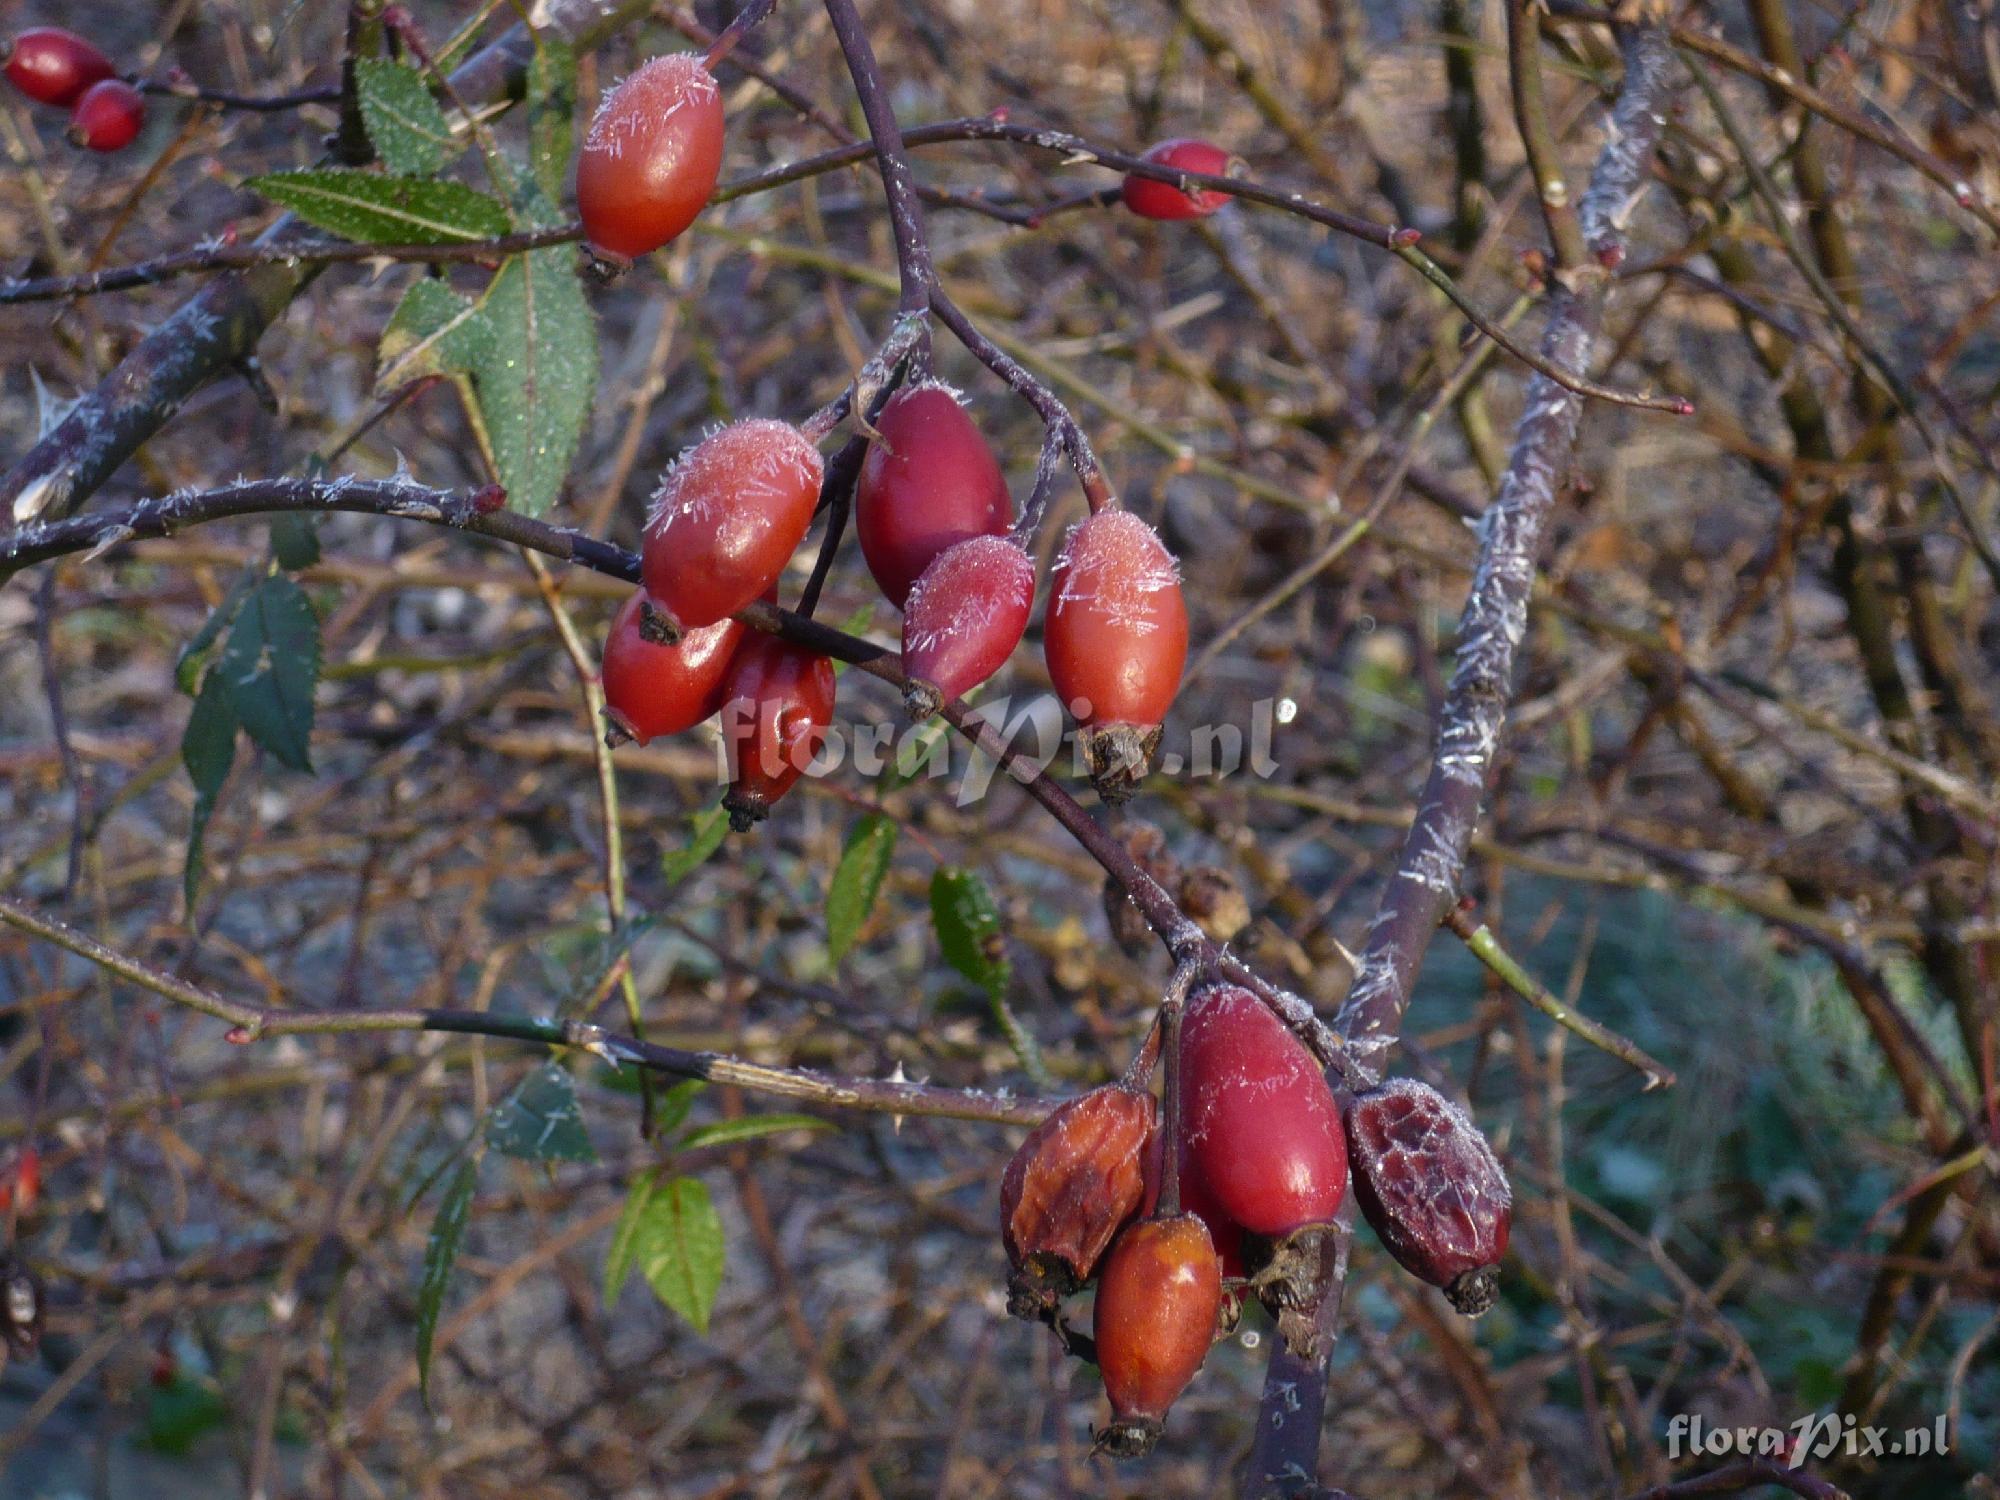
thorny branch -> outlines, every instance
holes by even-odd
[[[1516,652],[1523,638],[1542,535],[1573,452],[1583,406],[1578,396],[1540,375],[1531,382],[1506,474],[1482,520],[1479,562],[1458,630],[1457,662],[1439,714],[1431,767],[1416,816],[1374,918],[1352,987],[1336,1022],[1358,1063],[1379,1071],[1396,1041],[1411,988],[1432,935],[1458,898],[1464,862],[1491,775],[1513,689]],[[1663,35],[1651,28],[1631,32],[1624,49],[1626,75],[1579,216],[1583,239],[1599,262],[1615,261],[1627,212],[1640,187],[1668,105],[1672,57]],[[1255,1441],[1243,1483],[1246,1496],[1285,1493],[1316,1474],[1327,1363],[1300,1359],[1276,1340]],[[1609,279],[1584,267],[1572,286],[1556,285],[1543,353],[1573,371],[1587,367]],[[1344,1280],[1337,1277],[1321,1308],[1317,1331],[1327,1356]]]

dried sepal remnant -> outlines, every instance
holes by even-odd
[[[1141,1209],[1146,1191],[1146,1152],[1156,1130],[1157,1106],[1149,1093],[1112,1083],[1063,1104],[1029,1135],[1010,1162],[1001,1186],[1002,1236],[1010,1262],[1009,1311],[1022,1318],[1043,1318],[1089,1279],[1111,1238]]]
[[[1421,1279],[1444,1289],[1458,1311],[1474,1317],[1490,1308],[1497,1293],[1498,1266],[1507,1248],[1511,1221],[1511,1187],[1483,1134],[1456,1104],[1420,1080],[1397,1077],[1355,1097],[1346,1114],[1346,1129],[1354,1190],[1363,1215],[1399,1264]]]
[[[1107,1256],[1096,1300],[1093,1329],[1099,1366],[1114,1420],[1096,1435],[1097,1447],[1118,1457],[1142,1457],[1157,1444],[1167,1411],[1198,1372],[1213,1341],[1224,1306],[1221,1268],[1209,1232],[1199,1219],[1186,1213],[1167,1218],[1145,1220],[1122,1233]]]
[[[653,59],[608,92],[592,121],[578,159],[576,197],[588,247],[615,265],[667,245],[690,225],[712,197],[720,171],[724,134],[722,104],[716,81],[694,54],[674,54]]]
[[[663,478],[655,495],[642,550],[642,578],[646,591],[678,630],[710,625],[753,602],[772,586],[811,525],[823,478],[823,462],[814,444],[795,426],[775,419],[747,419],[719,429],[680,457]]]
[[[903,667],[909,681],[904,693],[913,716],[922,718],[936,712],[942,701],[958,697],[987,680],[1004,665],[1023,636],[1031,615],[1035,589],[1034,563],[1021,548],[1005,537],[978,534],[954,544],[934,559],[907,594],[903,627]]]

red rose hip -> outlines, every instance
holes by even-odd
[[[1316,1059],[1270,1010],[1245,989],[1221,984],[1198,992],[1188,1002],[1181,1033],[1182,1128],[1189,1158],[1217,1210],[1243,1229],[1273,1238],[1332,1220],[1345,1195],[1347,1155],[1339,1112]]]
[[[1207,1229],[1197,1217],[1185,1214],[1142,1222],[1121,1233],[1105,1260],[1096,1296],[1094,1326],[1097,1359],[1114,1419],[1097,1437],[1097,1446],[1120,1457],[1141,1457],[1157,1443],[1166,1413],[1199,1369],[1212,1342],[1223,1301],[1220,1266]]]
[[[92,85],[114,76],[116,70],[106,55],[86,38],[59,27],[37,27],[23,30],[8,42],[1,69],[10,82],[23,94],[39,103],[70,108]]]
[[[646,591],[669,618],[669,635],[715,623],[759,598],[774,583],[811,524],[824,472],[819,452],[796,426],[772,419],[749,419],[722,428],[685,453],[661,481],[643,542],[642,579]]]
[[[1099,793],[1114,802],[1128,796],[1143,776],[1158,741],[1160,727],[1177,693],[1187,652],[1188,622],[1176,562],[1150,525],[1124,509],[1106,508],[1073,527],[1053,570],[1044,631],[1044,653],[1053,683],[1085,731],[1084,753]]]
[[[1009,1311],[1022,1318],[1041,1317],[1088,1280],[1115,1233],[1141,1209],[1147,1186],[1146,1157],[1156,1137],[1156,1103],[1147,1092],[1113,1083],[1066,1102],[1033,1130],[1011,1160],[1002,1181],[1000,1199],[1003,1242],[1011,1264]]]
[[[1509,1242],[1512,1188],[1483,1135],[1461,1109],[1430,1086],[1410,1078],[1394,1078],[1356,1097],[1347,1111],[1346,1130],[1356,1200],[1365,1218],[1399,1264],[1421,1279],[1441,1288],[1459,1311],[1473,1317],[1489,1310],[1497,1294],[1498,1268]]]
[[[1130,174],[1123,179],[1122,194],[1126,207],[1140,216],[1158,220],[1185,220],[1210,216],[1230,200],[1230,195],[1212,189],[1197,187],[1187,190],[1170,183]],[[1199,139],[1179,138],[1163,141],[1146,150],[1141,159],[1162,166],[1214,176],[1239,176],[1244,167],[1241,161],[1220,147]]]
[[[713,716],[722,707],[727,669],[746,627],[732,618],[689,632],[674,644],[660,644],[646,638],[642,624],[648,605],[644,591],[635,591],[616,614],[603,651],[601,677],[610,727],[607,743],[632,739],[643,745],[654,738],[679,733]]]
[[[576,200],[589,248],[605,260],[622,264],[669,243],[691,224],[713,195],[722,159],[724,123],[720,92],[712,75],[695,54],[674,54],[650,60],[607,94],[594,117],[577,161]]]
[[[120,79],[112,78],[91,85],[76,102],[67,134],[73,145],[108,154],[124,149],[137,137],[145,122],[145,100],[136,88]]]
[[[908,682],[904,692],[912,716],[922,719],[936,712],[943,701],[961,696],[999,671],[1020,641],[1030,618],[1035,590],[1034,565],[1025,552],[1009,538],[980,535],[953,544],[929,565],[907,597],[903,627],[903,666]]]
[[[734,831],[743,832],[767,816],[770,809],[797,781],[820,746],[832,718],[836,688],[835,672],[829,659],[761,631],[748,631],[732,657],[724,686],[723,731],[731,785],[724,799]]]
[[[945,549],[968,537],[1005,533],[1012,520],[1012,501],[999,465],[984,439],[950,388],[934,382],[903,389],[889,400],[875,422],[882,439],[870,445],[857,481],[855,509],[856,533],[869,570],[888,600],[901,610],[915,582]]]

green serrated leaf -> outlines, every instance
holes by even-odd
[[[933,876],[930,891],[932,912],[942,951],[952,968],[986,992],[990,998],[1004,999],[1012,969],[1004,949],[998,912],[984,881],[974,872],[958,868],[940,868]]]
[[[771,1113],[716,1121],[691,1129],[676,1145],[676,1150],[693,1150],[698,1148],[732,1144],[790,1131],[826,1131],[834,1128],[830,1122],[813,1116],[795,1113]]]
[[[894,820],[882,814],[870,814],[857,821],[849,833],[829,887],[826,908],[829,953],[837,963],[851,950],[872,910],[893,854],[898,828]]]
[[[662,858],[662,873],[669,886],[677,884],[707,861],[720,847],[728,831],[728,816],[725,809],[716,805],[692,816],[690,838],[682,848],[667,852]]]
[[[183,886],[186,903],[192,914],[202,873],[206,829],[234,759],[238,719],[226,685],[214,670],[209,672],[196,696],[182,740],[182,758],[196,791],[184,864]]]
[[[320,669],[319,623],[303,590],[287,576],[278,574],[264,578],[244,601],[209,678],[222,677],[238,719],[251,737],[289,768],[310,772],[310,736],[314,714],[313,696]]]
[[[273,173],[251,178],[245,185],[319,228],[356,243],[443,244],[486,240],[506,234],[511,226],[504,204],[462,183],[438,179],[385,175],[358,169],[331,168]]]
[[[552,1060],[531,1073],[494,1111],[485,1134],[490,1147],[512,1157],[533,1161],[594,1161],[597,1156],[584,1125],[572,1075]]]
[[[428,1378],[435,1332],[441,1311],[444,1294],[461,1247],[469,1219],[477,1172],[477,1160],[469,1157],[460,1163],[448,1180],[426,1245],[417,1299],[416,1350],[422,1398],[428,1406]]]
[[[176,685],[180,691],[192,697],[201,685],[212,648],[222,633],[234,620],[244,598],[263,575],[261,570],[251,567],[240,573],[194,637],[183,648],[176,662]]]
[[[412,283],[385,326],[378,344],[375,393],[384,397],[415,380],[431,376],[469,374],[488,354],[492,333],[476,303],[457,294],[442,280],[426,276]]]
[[[491,336],[472,367],[488,452],[511,509],[539,516],[558,496],[588,419],[596,385],[597,349],[590,312],[574,269],[574,253],[567,245],[511,257],[489,284],[479,306]]]
[[[526,95],[529,136],[529,161],[531,173],[541,192],[551,199],[561,198],[572,150],[572,123],[576,107],[576,54],[573,45],[550,30],[536,33],[536,48],[529,67]]]
[[[658,1188],[659,1171],[642,1174],[631,1183],[619,1220],[607,1249],[603,1275],[603,1300],[607,1310],[615,1302],[627,1280],[636,1261],[640,1234],[644,1226],[649,1203]]]
[[[724,1268],[726,1245],[723,1227],[705,1185],[695,1178],[677,1177],[657,1184],[636,1212],[629,1265],[636,1267],[664,1304],[687,1320],[700,1333],[706,1334]]]
[[[354,60],[358,100],[369,138],[382,162],[394,173],[423,177],[434,175],[463,150],[463,143],[455,138],[444,114],[417,69],[384,59],[358,58]]]
[[[656,1097],[654,1109],[654,1127],[657,1135],[664,1136],[678,1128],[686,1119],[696,1098],[706,1086],[701,1079],[687,1079],[677,1083]]]
[[[294,572],[313,566],[320,560],[321,552],[317,535],[317,518],[302,512],[279,512],[270,518],[270,534],[274,557],[282,568]]]

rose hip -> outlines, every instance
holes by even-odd
[[[1141,1209],[1146,1187],[1145,1160],[1156,1134],[1156,1104],[1151,1095],[1119,1083],[1097,1088],[1056,1108],[1025,1140],[1008,1165],[1000,1193],[1003,1240],[1011,1265],[1009,1311],[1022,1318],[1038,1318],[1087,1282],[1116,1232]]]
[[[1176,695],[1187,652],[1188,624],[1177,565],[1152,527],[1128,511],[1108,507],[1073,528],[1053,570],[1044,633],[1045,658],[1055,685],[1085,732],[1084,752],[1100,794],[1113,801],[1128,796],[1144,773],[1157,742],[1161,724]]]
[[[1488,1310],[1497,1296],[1498,1268],[1508,1245],[1511,1220],[1511,1186],[1483,1135],[1461,1109],[1430,1086],[1411,1078],[1394,1078],[1354,1098],[1345,1123],[1357,1205],[1397,1262],[1421,1279],[1443,1289],[1458,1311],[1474,1317]]]
[[[145,102],[140,92],[122,79],[110,78],[91,85],[77,101],[73,111],[67,137],[77,146],[103,153],[112,153],[123,149],[138,137],[145,120]]]
[[[713,624],[758,599],[775,581],[810,526],[824,473],[818,451],[798,428],[776,419],[749,419],[722,428],[685,453],[661,481],[643,542],[642,577],[646,591],[670,620],[668,635]]]
[[[64,108],[74,105],[92,85],[114,76],[116,70],[106,55],[86,38],[60,27],[33,27],[19,32],[7,45],[1,71],[22,94],[38,102]]]
[[[856,484],[855,530],[870,572],[889,601],[902,609],[915,582],[944,550],[969,537],[1004,533],[1012,521],[1012,502],[1002,472],[987,443],[950,388],[934,382],[909,387],[889,399],[875,422],[881,440],[870,444]]]
[[[1245,1230],[1274,1238],[1332,1220],[1344,1197],[1347,1173],[1346,1151],[1339,1112],[1316,1059],[1268,1008],[1245,989],[1220,984],[1197,992],[1188,1002],[1181,1030],[1181,1093],[1186,1151],[1219,1211]]]
[[[819,748],[832,717],[836,690],[835,672],[829,659],[761,631],[748,631],[732,658],[724,685],[723,732],[731,786],[723,801],[734,830],[741,833],[768,816],[770,807],[794,785]]]
[[[703,62],[693,54],[674,54],[650,60],[609,92],[595,115],[578,158],[575,197],[590,249],[608,262],[623,263],[659,248],[683,233],[712,197],[721,165],[725,126],[719,89]]]
[[[913,718],[928,718],[944,701],[956,698],[987,680],[1005,664],[1025,632],[1032,610],[1035,588],[1034,565],[1025,552],[1006,537],[976,535],[951,545],[926,568],[906,599],[903,626],[903,665],[908,681],[904,694]]]
[[[1157,1443],[1166,1413],[1199,1369],[1212,1342],[1223,1302],[1221,1270],[1207,1229],[1197,1217],[1185,1214],[1137,1223],[1118,1237],[1105,1261],[1095,1302],[1094,1331],[1098,1364],[1113,1412],[1113,1423],[1097,1434],[1097,1446],[1120,1457],[1141,1457]]]
[[[1185,220],[1210,216],[1230,200],[1230,195],[1211,189],[1198,187],[1186,190],[1170,183],[1130,174],[1123,179],[1122,194],[1126,207],[1137,215],[1158,220]],[[1214,176],[1238,176],[1243,171],[1243,163],[1220,147],[1199,139],[1179,138],[1159,142],[1144,153],[1141,160],[1167,167]]]
[[[746,627],[732,618],[687,633],[675,644],[657,644],[643,634],[643,613],[649,606],[642,590],[636,590],[616,614],[604,647],[601,676],[612,740],[630,738],[642,745],[657,737],[679,733],[713,716],[723,704],[725,674]]]

